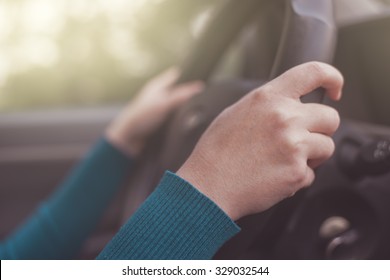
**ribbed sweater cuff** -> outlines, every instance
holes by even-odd
[[[119,232],[100,254],[97,259],[210,259],[225,242],[240,231],[239,227],[213,202],[201,193],[189,183],[171,172],[166,172],[158,187],[139,209],[122,228]]]

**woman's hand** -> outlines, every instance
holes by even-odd
[[[314,179],[313,169],[331,156],[334,150],[334,143],[331,137],[339,125],[339,115],[333,108],[320,104],[303,104],[299,98],[319,87],[325,88],[331,99],[339,100],[344,79],[334,67],[318,62],[311,62],[296,67],[248,94],[239,101],[222,112],[209,127],[199,141],[193,152],[183,166],[176,173],[192,184],[212,200],[234,220],[249,214],[253,214],[266,210],[283,199],[293,195],[296,191],[311,184]]]
[[[170,112],[184,103],[197,93],[201,92],[204,87],[203,82],[197,81],[174,85],[180,73],[177,69],[171,68],[154,78],[144,86],[135,98],[114,120],[109,126],[106,131],[106,137],[115,146],[131,156],[136,156],[140,154],[144,147],[146,141],[164,121],[168,116]]]

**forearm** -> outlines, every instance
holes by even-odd
[[[97,259],[210,259],[226,241],[239,232],[238,226],[213,202],[184,180],[172,173],[167,172],[156,189],[140,208],[129,220],[99,255]]]
[[[73,257],[78,251],[82,243],[95,227],[111,199],[123,182],[133,161],[115,148],[105,140],[101,139],[83,161],[76,167],[53,195],[32,215],[30,219],[17,230],[0,248],[0,257],[15,259],[60,259]]]

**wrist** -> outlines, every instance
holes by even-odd
[[[105,136],[108,141],[114,146],[125,154],[131,157],[136,157],[142,152],[143,148],[143,143],[141,140],[137,140],[136,138],[131,136],[131,133],[128,133],[122,128],[115,126],[115,124],[113,124],[109,126],[105,132]]]
[[[206,166],[197,165],[196,167],[191,161],[187,161],[176,173],[180,177],[188,182],[200,192],[211,200],[228,216],[234,221],[235,221],[242,217],[242,215],[240,212],[240,208],[235,206],[235,202],[234,197],[231,197],[232,193],[229,194],[229,188],[224,185],[222,177],[218,176],[218,172],[213,171],[214,168],[209,168]]]

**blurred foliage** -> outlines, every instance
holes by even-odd
[[[0,107],[1,111],[104,104],[116,103],[126,101],[147,79],[168,67],[179,63],[190,47],[196,36],[196,23],[218,0],[81,0],[9,0],[0,2]]]

